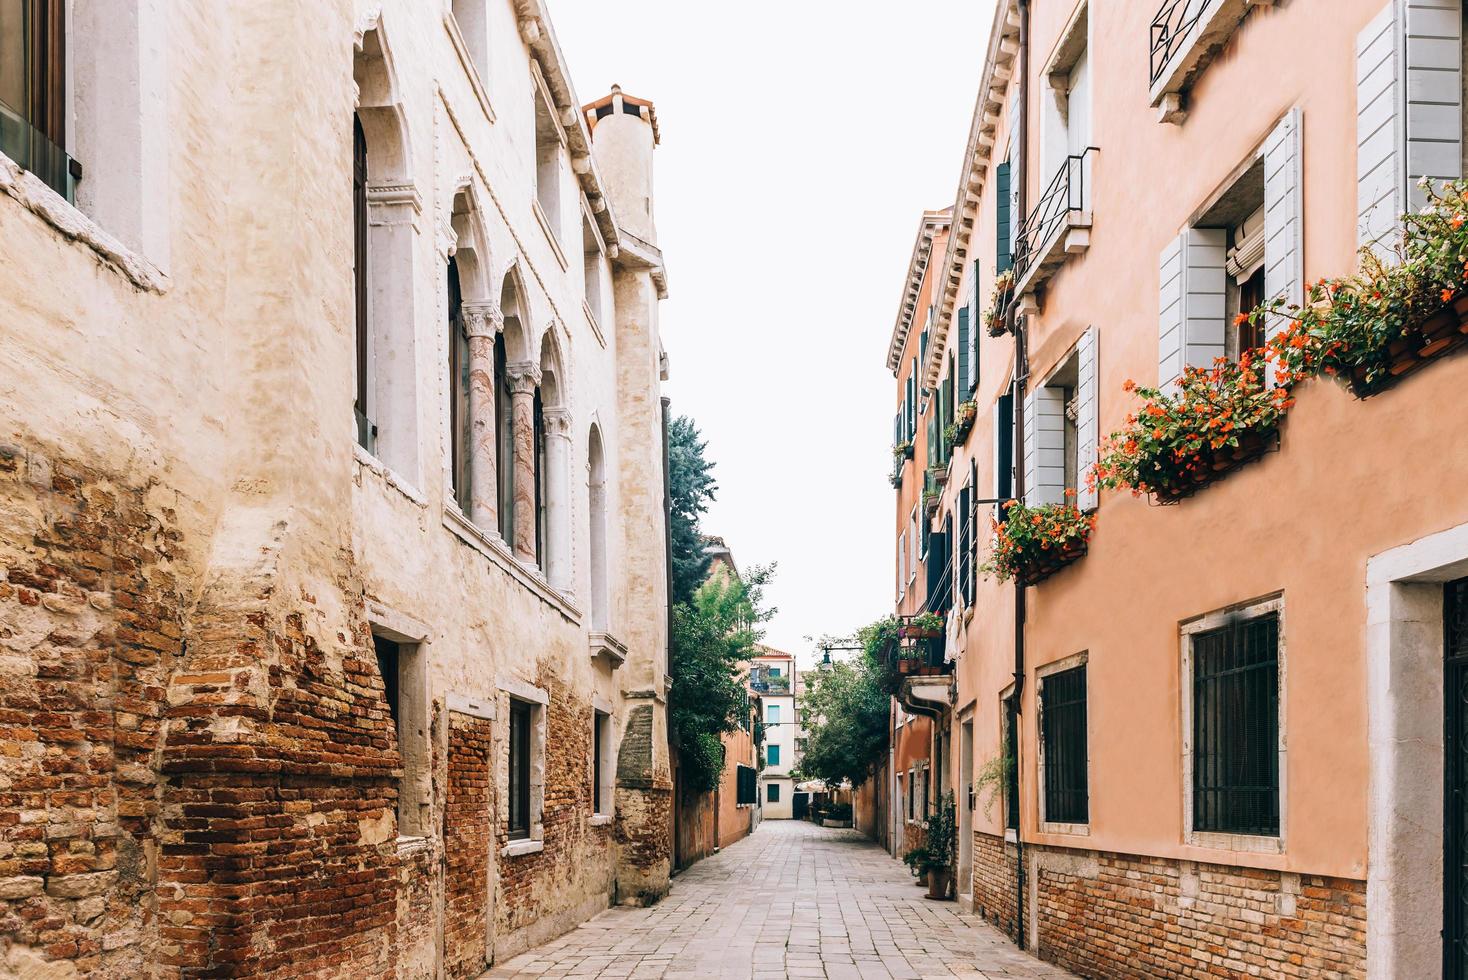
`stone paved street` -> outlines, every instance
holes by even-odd
[[[750,978],[850,978],[854,980],[913,980],[930,977],[1070,977],[1068,973],[1018,951],[1003,935],[972,914],[960,913],[956,903],[928,901],[902,864],[853,831],[822,829],[803,821],[766,821],[754,834],[678,875],[667,898],[652,909],[611,909],[565,936],[496,967],[485,977]]]

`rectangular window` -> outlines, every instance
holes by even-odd
[[[766,761],[768,766],[776,766],[780,765],[780,746],[771,744],[766,747]]]
[[[463,513],[469,514],[471,505],[469,451],[471,437],[469,341],[466,322],[463,315],[461,284],[456,260],[450,256],[448,263],[449,352],[450,414],[450,473],[455,502]]]
[[[593,739],[593,812],[599,814],[610,812],[606,805],[609,801],[604,784],[606,772],[606,758],[608,746],[609,716],[597,710],[594,714]]]
[[[736,805],[751,805],[757,802],[756,793],[756,772],[754,768],[738,764],[736,779]]]
[[[780,785],[777,783],[768,783],[766,797],[767,802],[774,803],[780,802]]]
[[[401,651],[398,643],[374,634],[373,638],[377,661],[384,688],[384,698],[396,731],[400,715],[399,667],[401,660]]]
[[[509,704],[509,836],[512,840],[529,838],[530,833],[531,794],[530,781],[530,748],[533,708],[530,703],[511,698]]]
[[[1018,776],[1017,755],[1018,714],[1015,697],[1012,695],[1004,699],[1003,706],[1004,727],[1001,750],[1004,758],[1004,793],[1006,809],[1005,829],[1018,830],[1020,819],[1020,805],[1017,789]]]
[[[767,705],[767,714],[766,719],[769,724],[778,724],[780,721],[780,705],[776,704]],[[771,677],[778,677],[778,673],[772,670]]]
[[[995,499],[1008,500],[1013,498],[1015,414],[1012,388],[1007,388],[997,401],[995,416]]]
[[[1055,823],[1084,824],[1088,822],[1087,691],[1086,665],[1045,676],[1040,683],[1041,726],[1044,780],[1045,821]]]
[[[777,666],[770,666],[768,669],[769,676],[773,678],[780,677],[781,675],[781,668]]]
[[[906,816],[909,820],[914,819],[915,811],[914,801],[915,773],[910,769],[907,775]]]
[[[0,0],[0,150],[69,201],[75,200],[75,181],[80,175],[80,166],[73,163],[63,149],[66,143],[66,5],[63,0]]]
[[[354,113],[353,213],[354,231],[354,276],[356,389],[354,406],[357,426],[357,442],[369,452],[374,452],[376,427],[371,421],[369,401],[369,358],[370,324],[368,301],[368,256],[367,147],[365,134],[359,118]]]
[[[1279,714],[1278,611],[1272,611],[1250,618],[1243,617],[1191,635],[1193,700],[1192,704],[1193,830],[1273,837],[1279,835]]]

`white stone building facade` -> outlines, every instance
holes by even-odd
[[[667,890],[669,855],[664,353],[656,313],[667,286],[653,223],[652,158],[660,134],[652,105],[617,92],[583,106],[539,0],[395,0],[253,5],[18,1],[30,20],[0,19],[0,47],[43,23],[65,33],[65,45],[24,68],[55,88],[51,117],[8,104],[0,171],[0,445],[0,771],[17,824],[0,825],[0,968],[38,976],[469,976],[618,902],[653,902]]]

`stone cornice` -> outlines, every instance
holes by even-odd
[[[896,372],[916,313],[924,278],[930,261],[933,241],[939,231],[948,228],[951,222],[951,213],[944,211],[925,211],[921,220],[906,278],[898,313],[889,345],[888,369]]]
[[[991,170],[998,127],[1019,58],[1019,20],[1018,0],[1001,0],[997,4],[985,63],[965,150],[955,203],[952,207],[952,224],[946,252],[935,291],[935,312],[927,362],[923,367],[925,383],[930,388],[936,387],[946,353],[946,340],[978,216],[979,204]],[[1010,219],[1017,222],[1022,216],[1015,215]]]

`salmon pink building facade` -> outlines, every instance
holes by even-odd
[[[1468,407],[1458,287],[1394,308],[1379,357],[1340,378],[1297,371],[1304,355],[1340,356],[1291,322],[1340,323],[1337,276],[1392,282],[1403,212],[1435,207],[1421,183],[1463,177],[1463,10],[1460,0],[1300,2],[1000,0],[953,206],[930,236],[928,211],[917,248],[931,253],[908,279],[887,365],[897,373],[902,408],[894,432],[915,444],[897,492],[898,614],[936,613],[943,626],[919,658],[934,670],[903,677],[895,711],[929,710],[930,802],[958,786],[960,898],[1044,958],[1088,976],[1465,976],[1466,827],[1464,660],[1468,655]],[[1248,315],[1274,300],[1279,316]]]

